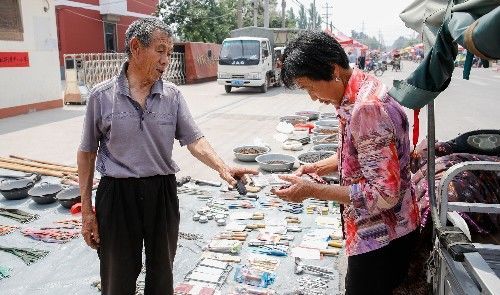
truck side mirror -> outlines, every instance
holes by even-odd
[[[269,51],[266,49],[263,50],[264,57],[268,57],[269,55]]]

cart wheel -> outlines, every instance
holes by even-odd
[[[374,72],[375,76],[379,77],[383,75],[384,71],[381,69],[376,69]]]
[[[232,89],[232,86],[228,85],[223,86],[225,87],[225,91],[226,93],[230,93]]]

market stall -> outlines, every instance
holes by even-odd
[[[232,190],[217,180],[193,179],[181,176],[178,180],[178,190],[181,220],[177,254],[174,266],[175,294],[334,294],[339,292],[340,280],[336,265],[343,248],[339,207],[334,203],[310,199],[302,204],[283,202],[270,191],[285,184],[276,175],[291,172],[302,163],[314,162],[330,155],[336,150],[338,122],[335,118],[336,114],[304,111],[280,118],[274,132],[277,141],[270,144],[243,143],[233,151],[236,161],[259,168],[262,174],[247,179],[247,185],[240,184]],[[96,253],[86,245],[80,234],[79,195],[75,168],[31,159],[20,160],[14,157],[4,157],[0,177],[5,187],[0,187],[0,288],[3,294],[99,294],[99,262]],[[311,181],[336,182],[336,175],[324,179],[311,175],[305,177]],[[142,294],[146,270],[142,270],[137,285],[137,294]],[[39,200],[47,195],[47,203]]]

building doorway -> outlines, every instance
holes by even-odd
[[[104,36],[105,48],[105,52],[112,53],[117,52],[117,48],[116,27],[116,23],[104,22]]]

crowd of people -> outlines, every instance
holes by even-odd
[[[365,51],[363,50],[358,53],[353,51],[350,51],[347,53],[350,66],[355,67],[364,71],[369,71],[373,70],[377,63],[379,62],[385,66],[391,66],[393,70],[397,71],[401,69],[401,54],[397,51],[392,51],[390,52],[377,50]]]

